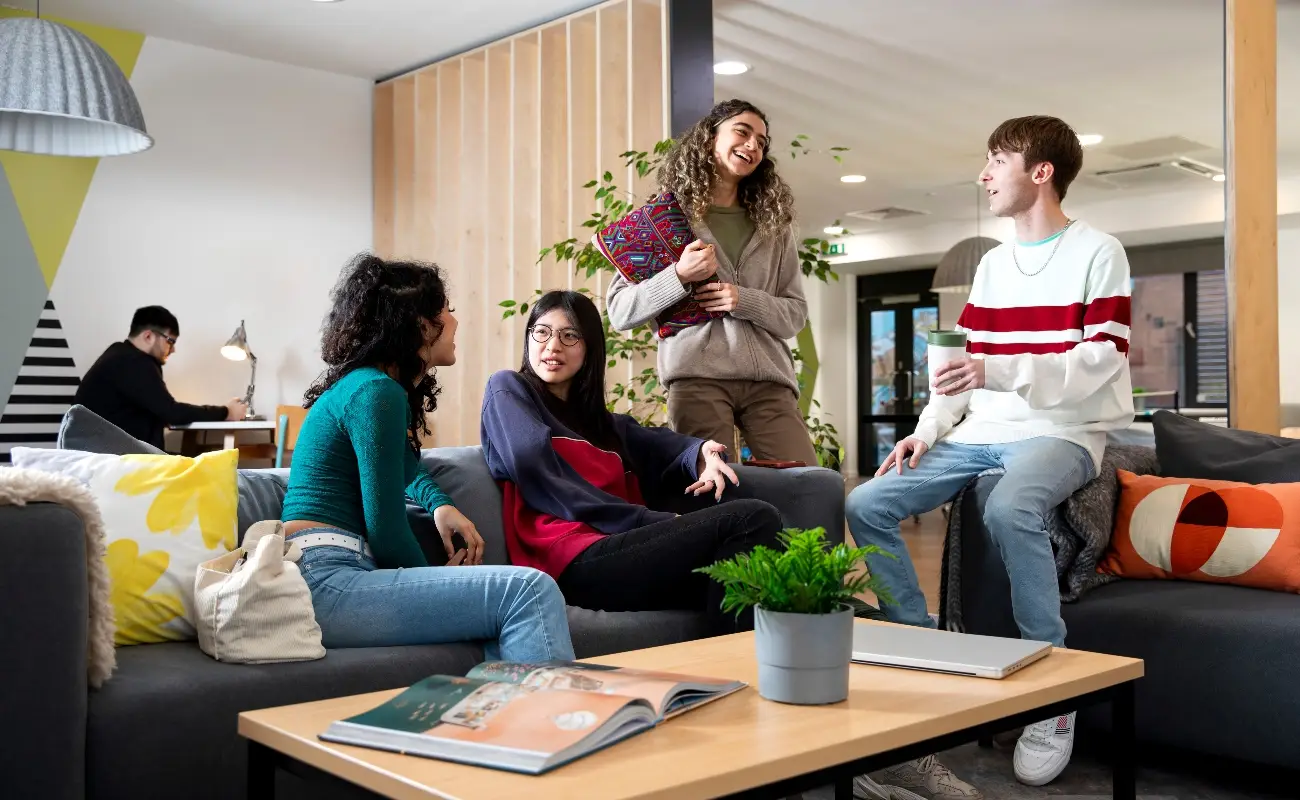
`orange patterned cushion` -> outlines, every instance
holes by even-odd
[[[1300,593],[1300,483],[1261,484],[1137,475],[1118,469],[1121,493],[1110,546],[1097,571],[1126,578],[1177,579],[1228,584]]]

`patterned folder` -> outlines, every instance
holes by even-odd
[[[593,243],[629,283],[639,283],[654,276],[663,270],[673,268],[686,247],[696,239],[685,214],[671,192],[652,197],[647,203],[593,235]],[[659,338],[664,339],[686,328],[723,316],[720,312],[705,312],[690,296],[663,312],[657,319]]]

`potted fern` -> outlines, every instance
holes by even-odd
[[[852,548],[842,542],[828,548],[824,528],[785,530],[780,538],[786,549],[782,553],[763,546],[698,570],[725,586],[722,609],[730,614],[754,606],[759,695],[766,699],[793,704],[814,705],[841,702],[848,697],[854,613],[849,601],[864,590],[872,590],[883,604],[892,602],[883,586],[865,569],[864,557],[873,554],[891,555],[876,547]]]

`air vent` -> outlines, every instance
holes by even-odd
[[[1167,160],[1188,153],[1208,151],[1215,148],[1180,136],[1168,136],[1101,148],[1102,152],[1129,160],[1146,162]]]
[[[1124,189],[1154,187],[1167,188],[1188,185],[1202,185],[1218,171],[1187,159],[1176,159],[1168,161],[1151,162],[1131,167],[1096,171],[1091,177],[1117,188]]]
[[[872,222],[883,222],[929,214],[929,212],[892,206],[888,206],[876,209],[847,212],[847,216]]]

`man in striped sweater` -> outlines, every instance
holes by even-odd
[[[1098,474],[1108,431],[1128,427],[1134,413],[1127,355],[1130,319],[1130,275],[1124,248],[1112,237],[1062,213],[1061,202],[1082,165],[1082,148],[1074,131],[1058,118],[1036,116],[1007,120],[989,136],[987,164],[979,177],[993,214],[1015,220],[1015,238],[990,250],[981,261],[957,327],[967,333],[967,356],[946,364],[934,364],[934,398],[921,414],[915,433],[899,442],[872,479],[852,492],[846,508],[850,529],[858,545],[876,544],[897,558],[871,557],[869,566],[891,591],[895,603],[883,607],[891,621],[934,627],[898,527],[901,520],[946,504],[977,474],[992,467],[1006,470],[986,505],[985,522],[996,542],[1010,578],[1014,616],[1023,637],[1064,646],[1066,634],[1046,517],[1061,503]],[[1061,774],[1072,752],[1074,713],[1026,727],[1017,745],[1013,764],[1019,781],[1043,786]]]

